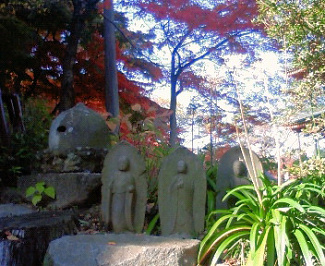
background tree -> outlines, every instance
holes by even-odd
[[[321,0],[309,1],[311,0],[293,1],[286,0],[278,1],[258,1],[260,13],[259,21],[264,24],[268,35],[276,39],[284,50],[292,53],[294,57],[292,69],[290,75],[303,80],[289,91],[295,104],[295,109],[306,109],[306,105],[314,108],[321,103],[324,98],[325,62],[325,44],[324,40],[325,24],[325,2]]]
[[[73,86],[74,86],[74,66],[76,58],[77,51],[82,34],[86,24],[86,20],[90,18],[92,14],[96,12],[96,6],[99,0],[72,0],[73,8],[72,16],[71,21],[68,28],[69,33],[66,33],[67,45],[65,51],[65,55],[63,59],[62,65],[63,73],[61,84],[61,92],[60,101],[57,108],[60,112],[70,108],[75,105],[75,94]]]
[[[151,14],[151,22],[155,21],[155,26],[151,31],[156,33],[155,46],[155,51],[163,50],[165,54],[165,58],[158,58],[159,63],[165,63],[164,68],[170,87],[171,93],[170,108],[173,112],[170,119],[170,144],[175,145],[177,136],[176,115],[177,96],[186,88],[196,83],[192,81],[199,75],[199,71],[194,72],[199,66],[199,62],[203,59],[210,59],[216,62],[222,61],[222,56],[226,53],[232,51],[243,52],[248,45],[248,41],[244,37],[259,28],[251,23],[251,19],[255,17],[257,13],[257,8],[254,1],[238,1],[236,0],[224,3],[212,3],[208,1],[196,3],[187,0],[177,1],[162,1],[141,1],[139,13],[142,17],[147,14]]]

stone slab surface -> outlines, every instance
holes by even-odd
[[[150,265],[161,266],[169,265],[178,266],[196,265],[196,261],[197,253],[200,241],[192,239],[181,239],[165,237],[130,234],[97,234],[95,235],[85,235],[65,236],[59,239],[54,240],[50,244],[45,257],[44,265],[53,266],[92,266],[103,265],[126,266],[146,266]]]
[[[35,210],[34,210],[30,207],[23,205],[22,205],[10,203],[8,204],[0,204],[0,218],[5,217],[17,216],[32,213],[37,211]]]
[[[28,176],[22,176],[18,178],[18,188],[24,196],[26,189],[30,186],[34,186],[38,182],[45,182],[45,185],[54,187],[56,192],[56,197],[55,201],[49,203],[49,207],[60,208],[65,208],[82,204],[89,199],[89,195],[97,189],[100,191],[101,181],[101,173],[46,173],[42,174],[36,174]]]

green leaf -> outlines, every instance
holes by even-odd
[[[284,203],[292,207],[297,209],[298,210],[302,213],[305,213],[305,209],[296,201],[290,198],[286,197],[285,198],[281,198],[275,201],[273,205],[272,204],[271,208],[275,208],[275,206],[280,204],[283,203]]]
[[[38,182],[35,186],[36,190],[41,194],[42,194],[45,188],[45,186],[44,188],[45,182]]]
[[[315,206],[311,206],[307,208],[307,213],[311,213],[316,214],[319,216],[321,216],[325,217],[325,209],[321,207]]]
[[[25,192],[26,196],[27,197],[34,195],[36,191],[35,187],[31,186],[26,189],[26,194]]]
[[[282,215],[277,211],[273,209],[272,213],[275,220],[274,232],[275,246],[277,254],[278,261],[278,265],[284,265],[285,258],[286,240],[286,217]]]
[[[209,213],[213,210],[215,209],[215,193],[213,191],[209,190],[207,192],[207,212]]]
[[[311,252],[310,251],[306,240],[303,233],[299,230],[298,229],[294,231],[294,234],[297,240],[302,252],[306,265],[313,265],[312,260]]]
[[[221,244],[227,238],[235,233],[243,231],[247,231],[247,235],[249,235],[249,232],[251,227],[250,226],[242,225],[238,225],[230,228],[225,229],[213,235],[213,239],[206,246],[204,250],[200,248],[199,247],[198,263],[201,264],[205,261],[207,256]]]
[[[264,230],[263,234],[260,236],[263,237],[261,243],[260,242],[257,250],[255,254],[252,253],[252,257],[254,262],[253,263],[252,265],[263,265],[264,259],[264,255],[266,251],[266,244],[269,237],[269,235],[271,227],[268,227],[268,228]]]
[[[32,202],[34,206],[38,206],[36,205],[42,200],[42,196],[40,195],[34,195],[32,199]]]
[[[274,227],[272,226],[270,230],[268,239],[267,244],[267,266],[273,266],[275,265],[276,257],[275,243],[274,234]]]
[[[250,243],[251,253],[254,254],[256,250],[256,246],[258,241],[258,237],[260,228],[260,224],[257,222],[255,222],[252,226],[250,233]]]
[[[219,259],[221,254],[223,254],[226,249],[230,244],[234,242],[238,239],[242,239],[247,237],[249,234],[249,232],[247,231],[242,231],[235,233],[226,238],[219,246],[214,254],[210,265],[217,265],[217,263]]]
[[[307,235],[311,242],[313,247],[314,247],[316,255],[318,259],[321,264],[321,265],[325,265],[325,257],[323,252],[322,247],[317,237],[310,228],[309,228],[305,225],[304,224],[300,224],[299,226],[304,232]]]
[[[44,193],[48,196],[53,199],[55,199],[55,193],[56,195],[54,187],[50,186],[44,189]]]
[[[156,225],[158,220],[160,216],[158,212],[150,222],[147,229],[146,230],[146,234],[150,235],[152,231]]]
[[[217,188],[216,183],[213,179],[212,181],[212,178],[207,178],[207,181],[209,185],[210,185],[214,192],[217,192]]]

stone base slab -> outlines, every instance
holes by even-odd
[[[178,266],[196,265],[196,259],[200,241],[192,239],[183,239],[155,236],[128,234],[97,234],[95,235],[85,235],[65,236],[50,243],[44,262],[45,266],[95,266],[99,265],[130,266],[145,266],[149,265],[162,266],[169,265]]]
[[[100,191],[101,183],[101,173],[43,173],[26,176],[22,176],[18,178],[18,188],[24,196],[26,189],[30,186],[35,186],[36,183],[41,182],[45,182],[45,186],[54,186],[56,194],[56,199],[48,204],[49,207],[58,208],[65,208],[73,206],[78,206],[85,203],[86,201],[89,203],[100,203],[100,194],[97,200],[99,202],[90,202],[93,200],[88,198],[91,193],[95,194],[94,193],[94,189]]]

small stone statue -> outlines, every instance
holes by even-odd
[[[178,235],[182,237],[194,237],[199,235],[204,229],[205,202],[206,196],[206,179],[202,164],[195,155],[185,148],[184,147],[180,147],[167,157],[166,158],[163,163],[159,174],[158,197],[159,209],[161,225],[162,235]]]
[[[216,185],[218,192],[216,199],[216,209],[224,209],[228,207],[227,202],[223,202],[222,199],[226,194],[226,190],[242,185],[251,184],[251,180],[250,173],[253,173],[253,164],[254,166],[258,177],[263,171],[263,167],[257,155],[253,152],[253,157],[254,158],[250,159],[250,154],[248,149],[244,147],[245,156],[247,160],[247,164],[241,150],[240,146],[235,146],[227,151],[221,158],[219,161],[218,166]],[[261,184],[261,182],[258,183]]]
[[[102,220],[106,226],[111,226],[114,232],[118,233],[127,231],[132,232],[141,232],[143,228],[146,204],[147,188],[145,173],[145,166],[144,161],[133,146],[126,142],[122,142],[115,146],[114,146],[105,159],[104,166],[102,173],[102,191],[101,212]]]

